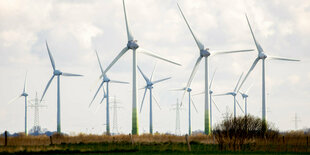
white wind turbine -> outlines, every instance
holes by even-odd
[[[245,107],[245,111],[244,109],[245,115],[246,117],[248,115],[247,108],[247,98],[249,97],[248,94],[249,91],[253,85],[253,83],[245,92],[239,91],[239,92],[241,95],[244,101]]]
[[[204,46],[198,39],[194,34],[182,11],[178,3],[177,4],[179,9],[190,31],[199,49],[199,56],[191,73],[190,77],[186,86],[186,88],[189,88],[197,70],[200,63],[203,58],[205,58],[205,92],[209,92],[208,77],[208,57],[222,54],[226,54],[242,52],[254,51],[252,50],[240,50],[228,51],[212,52],[208,49],[210,48],[205,48]],[[211,134],[210,118],[209,99],[209,94],[207,93],[205,93],[205,113],[204,126],[205,134],[209,135],[210,134]],[[185,94],[186,92],[185,90],[184,92],[181,101],[181,106]]]
[[[254,61],[248,72],[241,83],[238,89],[238,92],[246,80],[250,73],[252,72],[259,60],[262,60],[262,119],[264,124],[266,125],[267,123],[266,103],[265,84],[265,60],[266,58],[274,60],[291,61],[301,61],[299,60],[293,59],[280,57],[274,56],[266,55],[263,49],[256,39],[253,32],[249,21],[247,15],[245,15],[247,20],[248,25],[250,29],[252,36],[258,52],[257,58]]]
[[[153,134],[153,117],[152,112],[153,114],[152,105],[152,99],[154,98],[155,101],[159,107],[160,108],[159,104],[156,98],[152,93],[152,91],[154,84],[156,84],[160,82],[166,81],[167,80],[172,78],[170,77],[154,81],[153,80],[153,76],[156,66],[157,65],[155,65],[152,73],[149,79],[142,71],[138,65],[138,68],[141,74],[146,82],[146,86],[143,88],[145,89],[141,105],[140,109],[140,113],[141,113],[143,106],[144,100],[148,89],[150,94],[149,97],[150,95],[150,114],[149,112],[150,116],[149,129],[150,134]]]
[[[102,81],[92,100],[88,107],[90,107],[96,97],[98,93],[102,86],[103,88],[103,97],[100,103],[101,104],[106,97],[106,131],[109,136],[110,134],[110,123],[109,106],[109,85],[110,81],[112,83],[129,84],[128,82],[117,81],[115,80],[110,80],[106,74],[102,74],[104,73],[97,51],[95,51],[99,65],[101,72]],[[106,84],[106,93],[103,86],[103,85],[105,82]]]
[[[138,124],[137,105],[137,81],[136,77],[137,71],[137,52],[165,61],[179,66],[181,65],[177,63],[161,57],[147,50],[138,47],[140,46],[137,44],[137,40],[134,40],[134,38],[129,28],[126,11],[125,4],[124,0],[123,1],[123,6],[125,18],[126,27],[128,40],[126,47],[120,52],[106,69],[103,73],[103,75],[107,73],[107,72],[123,55],[129,50],[133,50],[132,55],[133,53],[133,71],[132,69],[133,74],[132,77],[133,75],[132,81],[133,79],[132,96],[132,123],[132,134],[137,135],[138,133]]]
[[[189,110],[188,108],[189,115],[188,128],[189,132],[188,130],[188,135],[191,135],[192,132],[191,127],[191,103],[192,103],[197,113],[198,111],[196,107],[192,98],[191,93],[192,89],[188,87],[189,88],[184,87],[184,88],[179,89],[175,89],[171,91],[182,91],[186,90],[184,91],[188,92],[188,97],[189,97],[188,101],[189,103],[188,102]],[[182,106],[181,104],[180,107]]]
[[[212,93],[213,95],[212,85],[213,81],[216,71],[217,70],[215,70],[212,76],[211,81],[209,87],[209,97],[210,95],[209,99],[210,98],[209,102],[214,104],[217,110],[220,112],[220,111],[217,105],[213,99],[212,96],[213,96]],[[210,104],[210,127],[212,132],[213,126],[212,128],[213,124],[212,126],[213,120],[213,111],[212,104]],[[193,96],[204,94],[206,92],[201,92],[203,93],[194,94]]]
[[[46,45],[48,53],[51,63],[53,70],[53,74],[51,78],[48,82],[41,98],[40,102],[42,101],[44,97],[46,92],[55,76],[57,76],[57,133],[61,133],[61,120],[60,115],[61,117],[60,106],[60,76],[81,76],[83,75],[69,73],[61,72],[61,71],[56,69],[55,63],[52,55],[48,46],[48,44],[46,40]]]
[[[26,92],[26,85],[27,71],[26,73],[24,82],[24,86],[22,94],[19,95],[10,101],[9,104],[14,102],[21,97],[25,97],[25,135],[28,135],[27,120],[27,107],[28,109],[27,105],[28,107],[27,103],[28,99],[27,101],[28,94]]]
[[[243,113],[244,113],[244,112],[236,98],[237,93],[238,93],[237,89],[241,79],[243,75],[243,73],[242,73],[233,91],[231,92],[226,92],[228,93],[213,95],[215,96],[219,96],[232,95],[234,99],[234,118],[236,118],[236,102]]]

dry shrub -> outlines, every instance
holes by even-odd
[[[244,144],[249,144],[253,143],[258,139],[262,139],[272,141],[278,140],[279,131],[278,133],[278,131],[271,128],[271,125],[267,124],[267,126],[262,125],[264,124],[261,119],[250,115],[242,117],[233,117],[230,115],[218,125],[215,127],[214,134],[219,145],[222,150],[224,145],[229,147],[229,149],[236,150],[240,150]]]

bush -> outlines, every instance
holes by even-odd
[[[230,146],[228,147],[234,150],[239,149],[241,149],[244,144],[249,144],[254,143],[255,139],[260,138],[269,139],[267,140],[277,139],[279,135],[278,131],[274,129],[272,129],[270,124],[264,125],[263,121],[259,118],[249,115],[242,117],[237,117],[235,118],[230,115],[230,116],[226,117],[226,119],[215,127],[214,134],[219,145],[222,150],[224,145],[224,144]]]

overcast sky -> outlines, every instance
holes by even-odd
[[[19,99],[15,103],[7,104],[11,99],[22,93],[25,74],[28,69],[28,84],[27,91],[30,99],[34,99],[36,91],[41,96],[44,89],[52,74],[52,69],[44,41],[47,40],[56,63],[56,67],[62,71],[83,74],[85,77],[61,77],[61,109],[62,131],[71,134],[83,132],[92,133],[101,133],[105,131],[105,103],[96,111],[102,96],[100,93],[91,109],[88,106],[99,84],[97,80],[100,72],[94,51],[97,49],[105,68],[127,44],[127,39],[122,4],[122,0],[90,0],[86,1],[78,0],[65,1],[5,0],[0,0],[0,131],[24,132],[24,99]],[[194,0],[178,0],[194,32],[204,45],[212,50],[219,50],[254,49],[255,45],[252,39],[244,14],[247,13],[257,39],[261,44],[267,54],[271,55],[301,59],[302,62],[266,61],[266,89],[268,113],[268,121],[272,121],[279,130],[290,130],[295,128],[293,119],[296,112],[300,120],[298,128],[310,127],[310,60],[310,20],[310,0],[268,0],[263,1],[245,0]],[[128,18],[132,33],[141,47],[152,50],[158,54],[181,63],[181,67],[160,61],[144,55],[138,55],[138,64],[146,74],[150,75],[154,65],[158,64],[154,76],[154,80],[172,76],[171,80],[155,85],[154,94],[159,100],[162,110],[154,104],[153,113],[154,121],[154,131],[162,132],[175,132],[175,112],[172,107],[176,102],[177,98],[181,98],[182,92],[171,92],[170,89],[184,87],[199,53],[195,43],[178,10],[175,0],[126,0]],[[257,54],[256,50],[252,52],[230,55],[222,55],[210,58],[210,76],[217,67],[213,88],[215,94],[233,90],[239,77],[242,72],[247,72]],[[123,133],[129,133],[131,129],[131,109],[132,104],[131,85],[110,84],[110,95],[118,98],[122,108],[118,109],[118,128]],[[261,117],[261,61],[256,67],[241,90],[244,90],[253,83],[248,100],[248,112],[253,115]],[[42,127],[52,131],[56,131],[56,78],[51,85],[45,96],[45,101],[48,107],[40,109],[40,123]],[[132,82],[132,54],[128,51],[107,74],[111,79]],[[219,123],[223,118],[222,114],[233,110],[233,98],[229,96],[214,98],[221,112],[214,109],[214,124]],[[203,96],[195,96],[194,101],[199,112],[192,111],[192,130],[203,130],[204,102]],[[147,101],[139,115],[140,133],[147,132],[149,128],[149,105]],[[204,67],[202,63],[192,83],[193,94],[204,90]],[[188,105],[186,101],[181,110],[181,132],[188,132]],[[33,126],[34,109],[29,109],[28,122],[29,129]],[[143,87],[145,82],[139,73],[138,78],[138,88]],[[138,105],[140,107],[143,91],[139,91],[139,98]],[[113,128],[113,112],[111,108],[111,131]],[[239,102],[244,106],[242,97],[238,96]],[[238,108],[238,116],[243,114]]]

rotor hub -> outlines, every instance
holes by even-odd
[[[200,54],[202,57],[206,57],[210,56],[209,48],[207,48],[203,50],[200,50]]]
[[[58,76],[63,74],[62,73],[62,72],[58,70],[55,70],[54,73],[54,75]]]
[[[191,92],[193,90],[191,88],[187,88],[187,92]]]
[[[131,40],[133,41],[128,41],[127,46],[128,49],[130,49],[134,50],[140,47],[139,46],[137,43],[137,40]]]
[[[263,53],[259,53],[258,57],[261,59],[266,59],[267,57],[267,55],[266,54],[262,52]]]
[[[234,92],[232,92],[231,95],[235,96],[238,95]]]
[[[209,90],[209,94],[213,94],[213,91],[211,90]]]
[[[152,89],[154,87],[152,86],[153,84],[150,85],[147,85],[148,90],[149,89]]]

